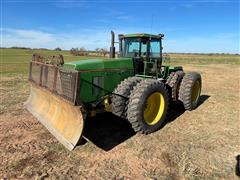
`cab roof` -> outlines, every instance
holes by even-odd
[[[145,38],[144,37],[148,38],[152,37],[150,38],[161,38],[165,36],[162,34],[156,35],[145,33],[136,33],[134,34],[128,34],[122,35],[126,38],[137,37],[141,37]]]

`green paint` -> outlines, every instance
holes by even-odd
[[[92,70],[96,71],[98,70],[102,71],[105,69],[122,69],[133,68],[132,65],[133,67],[132,59],[130,58],[118,58],[114,59],[100,59],[82,60],[64,63],[64,68],[77,70],[80,71]]]
[[[166,79],[167,79],[167,78],[170,74],[171,72],[175,72],[179,70],[183,70],[184,69],[180,66],[175,66],[177,67],[173,66],[163,66],[163,70],[164,69],[162,73],[161,78]]]
[[[80,72],[80,86],[78,94],[79,94],[78,98],[84,104],[100,102],[105,95],[111,94],[120,82],[126,78],[134,76],[134,72],[132,58],[118,58],[114,59],[102,59],[82,60],[70,62],[65,63],[63,68],[67,69],[76,70]],[[164,66],[163,72],[159,75],[159,79],[160,78],[166,79],[171,72],[182,69],[180,67]],[[139,76],[145,78],[154,78],[150,75],[142,75],[138,74],[135,76]],[[98,86],[97,88],[94,84]]]
[[[160,38],[160,36],[151,34],[143,33],[138,33],[136,34],[128,34],[124,35],[125,38],[138,37],[142,37],[151,38],[149,37],[156,38]]]
[[[80,72],[80,89],[78,93],[80,93],[79,97],[81,102],[86,103],[100,101],[102,97],[108,94],[111,94],[120,82],[126,78],[134,75],[133,63],[131,58],[118,58],[114,59],[102,59],[84,60],[76,61],[65,63],[63,68],[68,69],[76,70]],[[101,87],[100,89],[92,84],[94,84]]]
[[[88,103],[93,102],[100,101],[103,96],[109,94],[111,94],[120,82],[126,78],[134,75],[133,70],[134,69],[128,69],[115,71],[111,71],[105,72],[104,68],[102,71],[94,72],[82,72],[80,75],[80,100],[84,103]],[[103,79],[103,84],[98,84],[94,83],[94,78],[100,78],[102,77]],[[93,83],[103,88],[103,89],[94,86]]]

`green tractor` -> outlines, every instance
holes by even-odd
[[[111,112],[115,115],[129,121],[134,131],[145,134],[151,133],[160,129],[167,120],[167,116],[170,102],[175,101],[181,102],[186,110],[192,110],[196,108],[198,104],[202,85],[200,73],[194,72],[185,73],[182,67],[162,66],[162,44],[163,34],[156,35],[148,34],[134,34],[118,35],[119,39],[119,50],[118,57],[115,59],[115,34],[111,32],[112,36],[109,59],[100,59],[82,60],[64,63],[62,55],[56,56],[46,57],[39,55],[33,55],[32,61],[30,62],[29,77],[31,84],[31,91],[30,96],[25,105],[28,110],[67,148],[71,151],[81,139],[84,127],[84,123],[88,116],[93,116],[103,112]]]

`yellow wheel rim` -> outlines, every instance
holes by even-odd
[[[192,94],[191,98],[192,102],[196,102],[198,100],[200,93],[200,82],[199,81],[195,81],[192,92]]]
[[[155,92],[148,97],[144,112],[144,119],[147,124],[152,125],[156,124],[161,118],[163,114],[165,107],[165,102],[164,98],[162,94],[158,92]]]

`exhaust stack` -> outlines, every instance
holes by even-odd
[[[115,49],[114,45],[115,39],[115,35],[113,31],[111,31],[111,41],[110,54],[110,58],[115,58]]]

